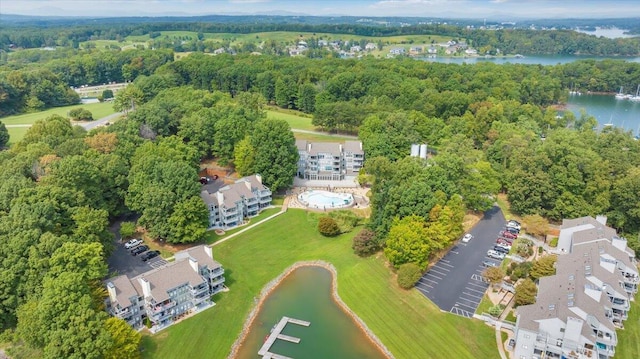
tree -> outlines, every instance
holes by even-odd
[[[122,112],[122,111],[127,112],[132,109],[135,109],[137,105],[143,104],[144,98],[144,93],[134,84],[129,84],[123,89],[118,92],[115,99],[113,107],[115,111]]]
[[[58,115],[53,115],[43,120],[38,120],[29,128],[21,141],[17,145],[18,149],[25,149],[27,145],[39,142],[44,142],[52,148],[56,147],[68,139],[74,136],[73,129],[68,119]]]
[[[101,153],[109,153],[113,152],[116,148],[118,142],[116,133],[110,133],[102,132],[100,133],[96,133],[95,135],[84,138],[84,142],[90,147]]]
[[[555,264],[557,260],[557,255],[548,255],[540,258],[534,262],[532,268],[530,272],[530,276],[535,280],[545,276],[550,276],[556,274]]]
[[[209,222],[209,213],[205,204],[199,196],[195,196],[174,204],[173,212],[167,220],[170,229],[170,235],[165,239],[171,243],[192,243],[203,239]]]
[[[105,101],[106,100],[114,98],[114,95],[112,90],[110,89],[104,89],[102,93],[102,97]]]
[[[105,326],[107,331],[111,337],[112,345],[109,350],[105,355],[105,359],[136,359],[140,358],[140,350],[141,334],[128,325],[124,320],[115,317],[111,317],[105,321]]]
[[[0,150],[4,148],[8,144],[10,137],[8,131],[6,127],[2,121],[0,121]]]
[[[489,267],[485,269],[482,273],[483,278],[484,278],[494,287],[502,282],[506,274],[505,273],[500,267],[496,266],[494,267]]]
[[[136,232],[136,226],[135,222],[122,222],[120,228],[120,234],[122,239],[124,239],[131,238]]]
[[[523,217],[523,224],[526,230],[526,232],[535,236],[546,238],[547,233],[549,229],[549,224],[548,220],[537,214],[533,215],[528,215]]]
[[[468,208],[483,212],[491,208],[495,201],[495,196],[500,189],[500,183],[498,180],[498,173],[492,169],[490,163],[484,161],[480,161],[467,167],[467,174],[462,181],[461,190],[465,203]]]
[[[532,304],[535,303],[537,293],[538,289],[536,285],[532,280],[527,278],[525,279],[519,284],[515,287],[515,304],[516,306]]]
[[[340,229],[336,221],[332,218],[327,216],[319,217],[318,228],[319,232],[324,236],[331,237],[336,236],[340,233]]]
[[[398,271],[397,278],[397,282],[400,287],[404,289],[409,289],[415,286],[418,280],[422,277],[423,271],[419,266],[414,263],[405,263],[400,266]]]
[[[247,176],[256,173],[254,169],[255,155],[255,150],[252,145],[250,137],[247,136],[242,140],[236,144],[234,151],[234,165],[235,169],[240,176]]]
[[[93,121],[94,119],[92,114],[90,111],[83,108],[75,108],[71,110],[70,110],[68,114],[69,118],[73,121]]]
[[[369,229],[364,228],[353,238],[352,247],[354,253],[361,257],[365,257],[370,255],[380,250],[380,246],[375,237],[375,232]]]
[[[390,230],[386,240],[384,252],[386,257],[396,268],[405,263],[414,263],[423,268],[427,265],[429,256],[433,249],[437,248],[437,244],[432,242],[427,235],[426,224],[423,218],[416,215],[412,215],[399,220],[396,218]]]
[[[305,83],[299,86],[298,93],[296,101],[296,105],[299,110],[308,113],[313,113],[315,110],[315,106],[317,91],[314,85],[310,83]]]
[[[250,138],[250,143],[255,152],[253,170],[262,176],[263,183],[274,192],[290,186],[296,173],[299,156],[294,137],[286,121],[279,119],[265,119],[258,122],[255,127]]]

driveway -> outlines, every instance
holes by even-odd
[[[468,232],[473,235],[473,239],[467,243],[460,242],[455,246],[422,277],[416,285],[417,289],[438,306],[442,310],[466,317],[472,317],[488,286],[481,274],[484,269],[482,262],[488,259],[495,263],[500,262],[486,257],[486,252],[493,247],[499,232],[504,228],[506,221],[499,207],[495,206],[484,214],[483,218]]]

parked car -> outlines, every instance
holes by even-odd
[[[510,249],[508,249],[504,247],[497,245],[496,244],[493,248],[494,251],[500,252],[505,254],[508,253]]]
[[[513,234],[519,234],[520,230],[512,227],[506,227],[506,231],[507,231]]]
[[[124,244],[125,248],[130,249],[135,247],[143,243],[144,242],[140,239],[131,239]]]
[[[521,225],[518,223],[513,221],[509,221],[506,225],[506,227],[510,228],[514,228],[518,230],[522,229],[521,228]]]
[[[462,242],[467,243],[474,237],[470,234],[468,232],[467,235],[466,233],[462,239]]]
[[[497,259],[501,260],[505,258],[505,256],[503,253],[493,250],[488,250],[487,252],[487,256],[491,258]]]
[[[514,220],[509,220],[508,223],[511,223],[515,225],[519,225],[518,226],[522,224],[518,221]]]
[[[492,261],[486,260],[484,261],[482,262],[484,263],[482,263],[484,267],[493,267],[497,266],[497,263]]]
[[[517,238],[517,234],[512,233],[508,231],[505,230],[500,232],[500,236],[506,238],[515,239]]]
[[[144,252],[148,250],[149,248],[149,247],[145,245],[141,245],[137,247],[136,247],[131,250],[131,254],[135,256]]]
[[[498,238],[496,241],[497,244],[500,245],[507,247],[511,247],[511,243],[506,240],[502,238]]]
[[[145,262],[151,259],[160,255],[160,251],[156,250],[152,251],[149,251],[141,255],[141,259]]]

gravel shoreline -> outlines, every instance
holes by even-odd
[[[232,346],[228,359],[234,359],[247,336],[249,331],[267,296],[289,275],[295,270],[301,267],[310,266],[322,267],[328,270],[332,275],[332,298],[341,309],[352,318],[355,323],[367,336],[370,341],[389,359],[394,359],[393,355],[367,326],[342,300],[339,296],[337,290],[337,271],[333,265],[325,261],[316,260],[318,261],[306,261],[296,262],[277,277],[266,284],[264,288],[261,290],[260,297],[257,303],[252,309],[244,324],[240,334]]]

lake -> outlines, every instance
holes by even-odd
[[[612,95],[582,94],[584,95],[570,95],[567,102],[567,108],[576,114],[576,118],[580,116],[580,109],[584,109],[589,114],[595,117],[598,121],[600,129],[605,124],[611,124],[614,126],[624,128],[633,132],[634,136],[640,134],[640,102],[636,102],[627,100],[618,100]]]
[[[433,58],[421,57],[416,57],[417,60],[451,64],[473,64],[487,62],[498,64],[504,64],[508,63],[515,64],[544,65],[552,65],[569,63],[574,61],[590,59],[599,60],[612,59],[623,60],[631,62],[640,62],[640,57],[609,57],[587,56],[557,55],[536,55],[534,56],[525,56],[520,58],[512,57],[494,57],[490,58],[478,57],[437,57]]]
[[[322,359],[326,358],[357,359],[363,358],[384,359],[385,357],[374,345],[365,334],[346,313],[345,314],[332,299],[331,292],[332,275],[327,269],[314,266],[305,266],[295,270],[280,283],[266,299],[236,357],[240,359],[249,359],[260,358],[257,353],[271,329],[284,316],[311,322],[309,328],[289,323],[281,333],[302,339],[299,344],[279,340],[271,347],[270,352],[298,359]]]

